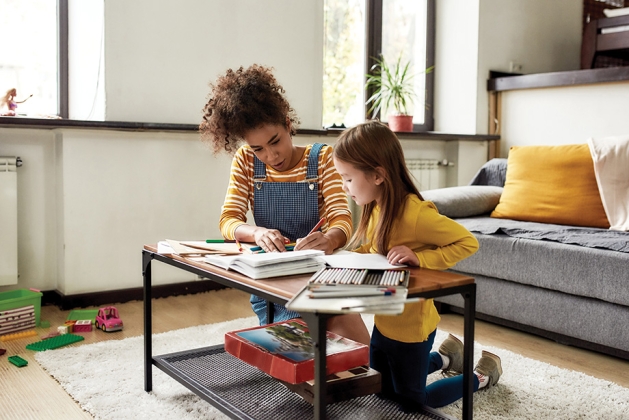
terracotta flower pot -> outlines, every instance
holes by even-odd
[[[388,115],[388,124],[390,129],[395,132],[413,132],[413,116],[407,115]]]

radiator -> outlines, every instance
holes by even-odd
[[[21,165],[21,161],[19,157],[0,157],[0,286],[5,285],[17,284],[18,274],[17,217],[17,175],[16,168]]]
[[[407,159],[406,164],[412,176],[414,177],[416,186],[420,192],[426,190],[441,188],[446,186],[446,177],[445,168],[448,166],[453,166],[453,163],[446,161],[448,160],[424,159]]]
[[[416,186],[420,192],[427,190],[441,188],[446,186],[446,175],[445,171],[447,166],[453,166],[455,164],[446,160],[428,159],[406,159],[406,164],[415,182]],[[361,207],[357,206],[355,202],[350,198],[348,198],[354,229],[358,226],[361,214]]]

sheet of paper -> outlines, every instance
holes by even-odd
[[[406,267],[406,265],[391,265],[387,260],[386,256],[379,254],[364,254],[346,251],[320,257],[331,267],[336,268],[343,268],[366,269],[378,270],[393,269],[402,267]]]

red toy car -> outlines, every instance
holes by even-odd
[[[96,328],[106,332],[118,331],[123,329],[123,323],[119,316],[117,308],[111,306],[100,308],[96,317],[95,324]]]

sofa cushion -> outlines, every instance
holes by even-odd
[[[508,281],[589,298],[593,298],[629,307],[629,293],[627,268],[629,264],[629,253],[620,252],[541,240],[517,238],[502,234],[487,235],[474,233],[479,242],[479,251],[471,256],[457,263],[452,269],[469,274],[473,277],[480,275],[502,279]],[[466,226],[464,219],[459,219],[462,225]]]
[[[490,185],[504,187],[506,178],[507,164],[507,158],[493,158],[484,164],[475,175],[470,182],[469,185]]]
[[[426,200],[433,202],[441,214],[451,218],[464,217],[471,217],[484,214],[488,214],[495,208],[498,203],[503,190],[503,187],[492,186],[474,185],[472,186],[464,186],[443,188],[425,191],[421,192],[422,197]]]
[[[602,203],[595,177],[592,158],[587,144],[574,144],[557,146],[512,146],[509,152],[505,186],[499,202],[491,217],[537,222],[589,227],[610,228]]]

